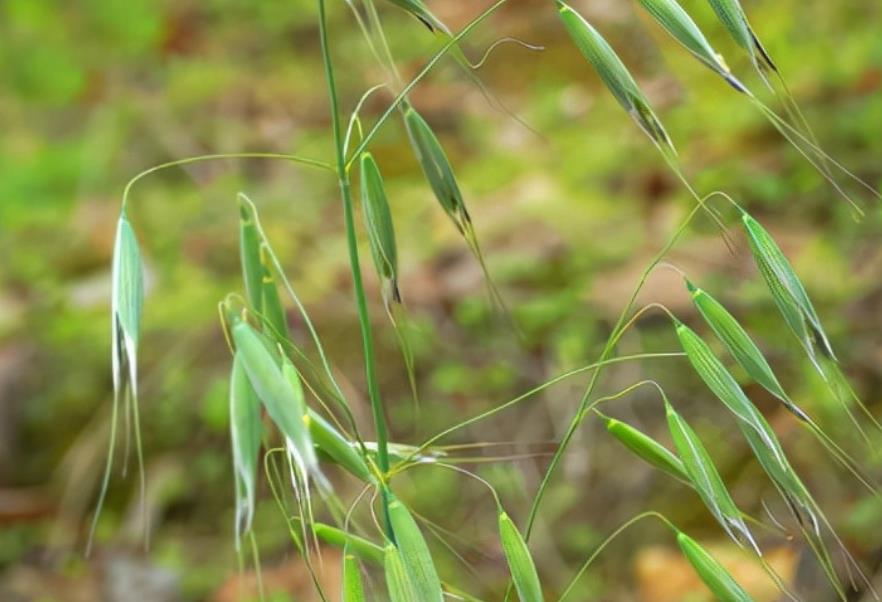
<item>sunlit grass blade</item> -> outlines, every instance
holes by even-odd
[[[388,508],[390,522],[395,538],[395,544],[401,553],[401,558],[411,582],[418,594],[418,602],[443,602],[443,593],[440,581],[428,547],[419,527],[410,512],[403,503],[390,492]]]
[[[313,527],[315,534],[323,541],[331,545],[345,550],[362,561],[378,565],[382,565],[384,561],[384,548],[368,540],[333,526],[316,522]]]
[[[230,381],[230,424],[236,495],[236,541],[238,549],[243,534],[250,530],[254,514],[259,449],[261,444],[261,427],[260,402],[253,389],[240,359],[234,358]]]
[[[715,597],[722,602],[753,602],[753,598],[737,583],[730,573],[697,542],[683,532],[677,532],[677,542],[683,554],[698,575]]]
[[[543,598],[541,585],[533,559],[521,534],[517,527],[506,513],[500,509],[498,520],[500,538],[511,575],[521,602],[542,602]]]
[[[616,419],[606,418],[606,429],[613,437],[628,449],[651,465],[684,482],[692,482],[686,472],[682,460],[661,444],[644,433],[633,427]]]
[[[404,563],[401,552],[394,544],[390,543],[385,546],[384,559],[385,578],[390,602],[422,602],[420,594],[413,583]]]
[[[731,538],[739,545],[747,545],[761,556],[761,552],[752,534],[742,518],[742,514],[730,494],[699,437],[691,427],[673,408],[669,402],[665,400],[666,415],[671,435],[685,471],[688,476],[688,482],[692,483],[705,505]]]
[[[721,76],[732,86],[740,92],[747,92],[746,88],[733,75],[721,55],[715,51],[695,22],[676,0],[639,0],[640,3],[665,30],[701,62]]]
[[[372,256],[380,279],[388,283],[389,293],[383,293],[397,303],[401,300],[398,285],[398,267],[397,248],[393,223],[382,177],[376,162],[370,153],[364,152],[361,158],[361,190],[362,208]]]
[[[568,33],[579,50],[595,69],[606,86],[622,106],[648,136],[671,156],[677,155],[674,147],[662,124],[653,111],[645,96],[639,88],[631,74],[611,47],[592,25],[571,7],[558,0],[559,14]]]

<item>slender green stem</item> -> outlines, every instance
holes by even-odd
[[[178,167],[200,162],[227,159],[271,159],[288,161],[335,172],[334,167],[322,161],[288,154],[261,152],[253,152],[251,153],[226,153],[201,155],[183,158],[156,165],[141,172],[132,178],[126,185],[123,193],[122,212],[125,213],[130,192],[135,183],[147,176],[159,171],[174,167]]]
[[[406,97],[449,51],[473,31],[490,16],[505,4],[509,0],[498,0],[474,19],[458,33],[448,39],[445,43],[419,72],[401,91],[369,130],[353,153],[346,166],[350,167],[367,147],[377,133],[398,107],[402,103],[406,101]]]
[[[317,0],[319,12],[320,41],[331,112],[338,178],[342,198],[346,236],[362,341],[366,378],[369,398],[376,430],[378,467],[385,476],[389,469],[388,440],[385,415],[380,396],[376,373],[371,326],[363,284],[355,229],[353,203],[349,177],[346,167],[346,158],[344,154],[344,145],[333,66],[330,54],[325,5],[324,0]],[[387,511],[388,502],[385,488],[383,488],[383,511]]]
[[[590,381],[583,395],[576,413],[553,456],[540,484],[532,503],[525,530],[525,539],[529,539],[540,506],[551,479],[568,446],[579,427],[581,420],[585,413],[591,396],[603,371],[602,366],[609,358],[612,353],[627,322],[639,294],[646,282],[650,274],[682,236],[697,213],[704,207],[704,203],[698,203],[690,212],[669,240],[653,259],[643,272],[625,307],[621,313],[606,343],[598,361],[599,367],[593,373]]]
[[[557,602],[561,602],[568,597],[578,582],[593,562],[603,551],[609,544],[626,530],[635,524],[647,518],[655,518],[659,520],[676,532],[676,527],[663,515],[654,511],[647,511],[631,518],[616,529],[611,535],[606,538],[582,565]]]
[[[684,356],[683,352],[675,352],[671,353],[647,353],[616,357],[571,370],[555,377],[506,402],[451,426],[425,441],[408,456],[403,463],[407,463],[442,439],[461,429],[465,428],[486,419],[511,407],[559,382],[578,374],[588,371],[595,370],[607,365],[639,360],[671,358],[679,358]]]

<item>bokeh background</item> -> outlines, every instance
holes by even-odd
[[[160,172],[136,184],[130,216],[143,246],[148,272],[142,358],[142,418],[151,522],[149,552],[143,548],[135,474],[115,473],[91,558],[82,555],[107,446],[111,386],[109,320],[110,256],[122,189],[137,172],[159,163],[204,153],[289,152],[331,160],[329,120],[320,63],[315,6],[312,2],[4,0],[0,8],[0,599],[13,601],[142,600],[240,600],[256,596],[250,557],[240,572],[232,540],[233,500],[226,383],[230,362],[215,307],[226,292],[239,291],[236,192],[245,191],[259,206],[266,229],[318,328],[363,425],[369,422],[336,184],[322,172],[269,160],[224,160]],[[540,52],[504,44],[478,73],[492,92],[536,132],[494,109],[452,62],[446,62],[413,92],[413,102],[441,136],[456,169],[494,278],[524,336],[518,337],[490,308],[480,270],[425,185],[398,123],[389,123],[372,147],[386,177],[395,218],[422,405],[415,418],[405,374],[369,263],[365,261],[380,356],[381,385],[396,442],[416,443],[447,426],[596,358],[640,271],[689,208],[692,201],[568,41],[550,1],[514,0],[476,32],[465,47],[476,58],[497,38],[513,36],[545,48]],[[854,386],[878,416],[882,392],[882,216],[878,203],[864,194],[866,218],[857,223],[842,200],[746,102],[669,40],[633,1],[573,1],[598,26],[634,71],[678,146],[685,172],[701,193],[723,188],[750,209],[779,239],[811,291]],[[882,5],[872,0],[822,2],[746,0],[751,17],[826,149],[876,188],[882,180]],[[642,510],[657,509],[717,551],[748,582],[757,570],[729,545],[693,493],[622,451],[592,418],[584,422],[544,504],[533,548],[550,596],[560,592],[584,558],[619,524]],[[731,254],[706,219],[699,219],[670,259],[730,307],[759,338],[786,387],[878,477],[881,466],[836,411],[773,309],[734,226],[734,213],[719,205],[737,243]],[[465,465],[498,486],[511,515],[522,524],[550,452],[573,414],[587,378],[576,376],[448,441],[509,444],[473,450],[485,462]],[[400,493],[442,532],[466,563],[437,544],[441,571],[485,599],[499,599],[507,575],[494,531],[494,507],[480,485],[447,472],[423,469],[401,479]],[[728,417],[680,359],[623,365],[607,373],[598,391],[609,394],[643,378],[656,378],[701,433],[742,508],[768,522],[761,501],[785,514]],[[663,528],[648,521],[618,537],[580,582],[574,600],[706,600]],[[840,533],[872,576],[882,562],[882,506],[832,463],[763,390],[746,383]],[[256,525],[267,600],[312,600],[306,573],[264,483]],[[343,107],[351,111],[364,89],[383,80],[343,2],[330,1],[331,27]],[[404,76],[414,75],[437,46],[429,33],[399,10],[382,6],[393,50]],[[771,533],[767,542],[783,574],[798,583],[807,600],[833,600],[811,555]],[[644,388],[605,410],[667,441],[658,396]],[[654,312],[621,341],[620,352],[673,351],[677,345],[669,321]],[[640,302],[658,301],[700,328],[678,275],[662,269],[651,278]],[[701,0],[684,2],[737,73],[758,88],[749,65]],[[458,29],[489,3],[484,1],[432,2],[440,18]],[[328,549],[322,570],[332,592],[340,560]],[[367,122],[382,111],[390,97],[379,92],[365,106]],[[342,496],[356,493],[355,485],[332,471]],[[757,599],[774,599],[760,583]],[[297,338],[303,323],[291,312]]]

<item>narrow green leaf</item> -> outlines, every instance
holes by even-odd
[[[669,402],[665,399],[666,415],[671,435],[688,477],[706,506],[730,537],[740,545],[748,545],[761,555],[759,548],[743,519],[740,511],[730,494],[699,437],[691,427],[673,408]]]
[[[753,598],[740,586],[726,569],[698,543],[684,533],[678,531],[677,540],[682,552],[697,574],[720,602],[753,602]]]
[[[616,419],[608,418],[606,422],[606,429],[612,436],[628,449],[651,465],[685,482],[691,481],[685,470],[681,460],[664,446],[641,431]]]
[[[443,593],[438,575],[427,544],[415,520],[406,506],[390,492],[388,510],[391,524],[397,546],[401,553],[401,557],[414,588],[419,594],[418,598],[419,602],[443,602]]]
[[[500,538],[512,578],[521,602],[543,602],[542,589],[534,562],[530,554],[529,549],[520,532],[514,523],[504,511],[500,510],[498,519]]]

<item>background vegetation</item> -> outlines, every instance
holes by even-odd
[[[130,212],[146,254],[148,294],[142,351],[143,440],[147,456],[153,545],[144,553],[136,511],[137,479],[115,476],[93,559],[82,559],[83,537],[93,508],[106,442],[110,390],[108,308],[113,231],[123,184],[145,167],[190,155],[252,150],[332,157],[313,3],[99,1],[73,3],[9,0],[0,7],[0,407],[0,598],[18,600],[232,600],[250,590],[248,577],[239,583],[232,541],[233,507],[227,416],[229,357],[214,309],[220,296],[239,287],[235,193],[244,190],[260,207],[264,225],[316,324],[365,424],[368,416],[336,185],[332,178],[281,162],[254,160],[204,163],[150,177],[134,190]],[[547,1],[520,0],[500,11],[468,44],[474,56],[502,35],[544,46],[542,53],[502,45],[479,73],[495,94],[539,132],[538,136],[494,109],[451,63],[414,90],[413,102],[441,135],[458,173],[492,272],[525,335],[521,341],[491,313],[479,268],[424,184],[400,126],[389,126],[372,149],[383,168],[396,221],[405,303],[412,317],[422,413],[415,421],[406,376],[379,302],[378,284],[369,276],[379,346],[381,383],[396,441],[417,443],[441,427],[500,403],[551,377],[595,360],[636,276],[692,203],[569,42]],[[878,415],[882,393],[882,246],[882,211],[872,204],[860,224],[852,220],[847,207],[750,106],[679,49],[631,2],[573,2],[601,26],[661,113],[699,190],[726,189],[764,221],[794,260],[863,398]],[[882,181],[882,58],[876,2],[748,2],[749,11],[826,149],[874,185]],[[620,451],[597,422],[587,420],[544,505],[533,549],[545,582],[560,587],[607,533],[642,509],[658,509],[727,553],[728,547],[696,495]],[[504,493],[510,514],[523,518],[548,456],[581,395],[585,377],[575,377],[468,433],[463,439],[516,444],[476,450],[476,455],[514,457],[474,467]],[[718,403],[680,359],[608,371],[602,390],[614,392],[643,375],[658,378],[701,432],[739,503],[758,516],[772,491]],[[496,590],[508,575],[493,533],[494,509],[478,486],[445,473],[424,470],[403,491],[423,516],[466,535],[468,542],[453,541],[481,578],[442,553],[443,571],[460,571],[476,592]],[[836,468],[763,390],[748,389],[778,431],[812,490],[872,575],[882,560],[882,508]],[[646,526],[618,539],[581,583],[581,599],[662,600],[704,595],[675,556],[673,544],[663,529]],[[708,223],[700,223],[671,257],[762,335],[770,359],[790,358],[795,342],[771,312],[743,243],[732,257]],[[292,551],[282,519],[271,503],[261,505],[256,526],[271,600],[309,599],[307,577]],[[366,86],[383,81],[343,3],[331,2],[334,49],[344,106],[351,109]],[[415,73],[436,45],[406,14],[387,10],[393,50],[405,75]],[[807,364],[784,359],[775,368],[795,397],[823,416],[826,397]],[[677,341],[667,319],[649,317],[623,340],[621,352],[674,350]],[[665,439],[660,406],[649,389],[616,404],[613,414]],[[664,303],[686,319],[696,320],[678,275],[659,270],[641,298]],[[703,1],[684,2],[740,72],[749,71]],[[789,574],[818,583],[817,601],[831,599],[810,557],[803,566],[799,547],[776,550]],[[432,8],[455,29],[478,13],[483,2],[436,2]],[[366,108],[373,115],[389,100],[377,94]],[[337,560],[330,552],[325,567],[332,583]],[[676,581],[668,599],[660,589]]]

